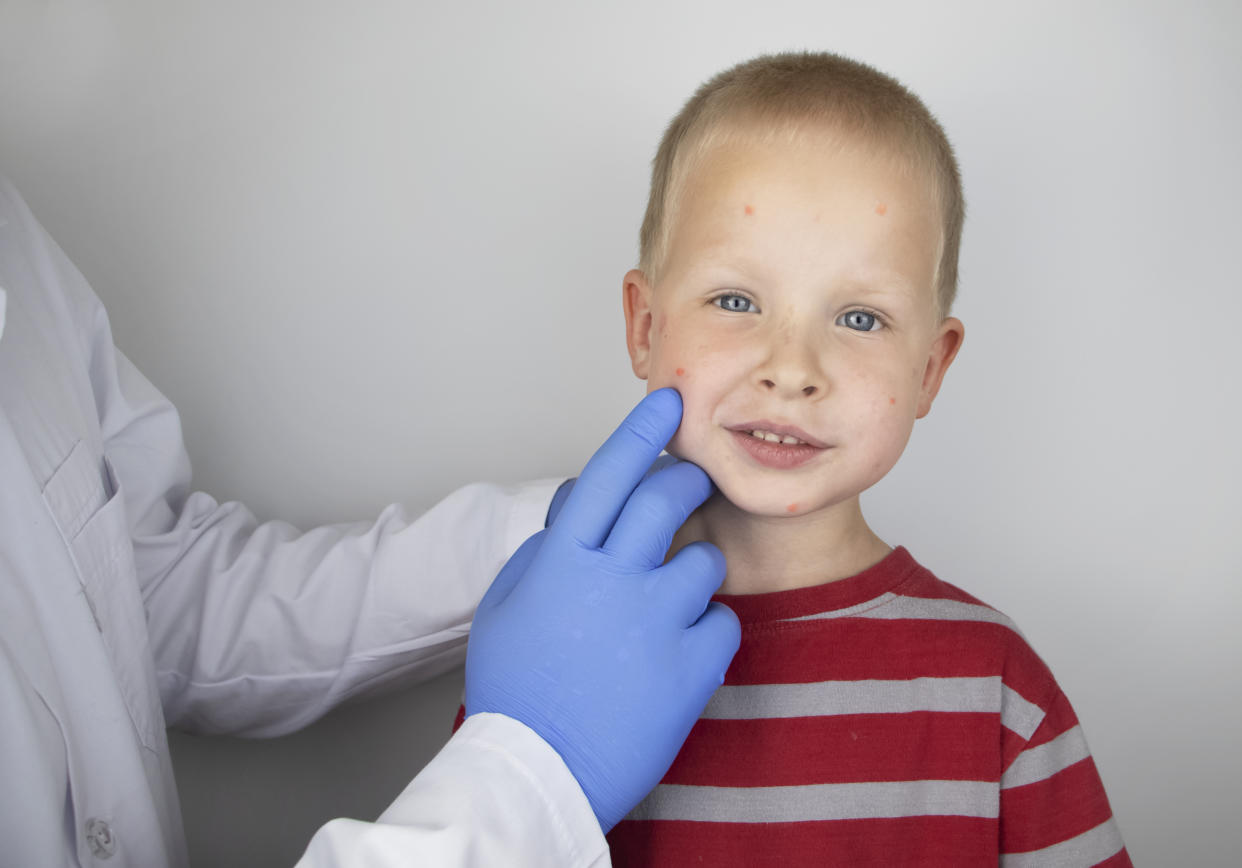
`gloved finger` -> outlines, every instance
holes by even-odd
[[[723,681],[727,670],[740,645],[741,637],[741,626],[736,614],[721,602],[712,602],[698,620],[683,633],[683,656],[687,671],[699,674],[699,681],[691,684],[704,691],[702,701],[704,707],[712,694]]]
[[[523,542],[502,568],[484,595],[477,608],[479,612],[489,610],[501,604],[506,599],[525,573],[528,566],[540,549],[547,530],[540,530]]]
[[[557,489],[550,503],[545,521],[545,527],[549,527],[554,522],[575,484],[577,477],[566,479]],[[652,464],[644,475],[644,479],[648,478],[663,469],[676,463],[680,459],[668,454],[661,454]]]
[[[680,461],[660,471],[640,483],[625,505],[601,549],[623,563],[645,572],[663,564],[674,535],[690,515],[711,493],[712,484],[708,476],[694,464]]]
[[[681,398],[674,389],[661,389],[647,395],[631,412],[589,461],[578,479],[553,527],[555,532],[566,534],[589,548],[597,548],[606,539],[628,498],[681,423]]]
[[[656,571],[655,595],[660,611],[667,614],[678,627],[688,627],[696,622],[709,606],[710,598],[719,588],[725,577],[726,567],[724,556],[717,547],[707,542],[695,542],[684,547],[666,564]]]

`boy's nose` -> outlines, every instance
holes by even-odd
[[[821,389],[817,385],[808,383],[799,389],[795,384],[798,378],[794,378],[795,382],[791,384],[783,378],[773,379],[764,377],[760,382],[766,389],[780,392],[782,397],[795,398],[800,394],[808,398],[813,396]]]
[[[824,374],[810,352],[799,345],[795,338],[788,336],[779,340],[770,358],[755,372],[759,386],[766,391],[773,392],[785,400],[811,399],[822,395],[826,385]]]

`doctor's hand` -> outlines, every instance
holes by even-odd
[[[711,491],[710,479],[697,466],[679,461],[643,478],[680,423],[681,401],[675,390],[661,389],[647,396],[589,461],[550,527],[527,540],[507,563],[478,607],[467,651],[465,701],[466,714],[501,713],[528,725],[559,753],[585,793],[605,833],[660,781],[723,676],[741,640],[738,619],[727,607],[709,600],[724,578],[725,563],[717,547],[701,542],[688,545],[663,564],[675,532]]]

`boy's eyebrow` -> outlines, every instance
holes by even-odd
[[[686,275],[691,277],[706,276],[714,280],[725,278],[727,273],[728,282],[740,281],[744,283],[758,281],[762,270],[744,257],[738,257],[728,244],[716,244],[701,250],[699,254],[685,269]]]
[[[686,263],[683,273],[686,277],[722,284],[712,288],[719,289],[732,285],[737,288],[763,286],[767,269],[765,259],[751,251],[740,251],[726,240],[720,241],[713,240],[702,244],[696,252],[693,260]],[[934,297],[935,268],[926,276],[934,283],[923,284],[915,282],[901,270],[877,266],[865,271],[861,270],[836,276],[836,281],[842,289],[857,296],[888,297],[898,296],[914,304],[920,303],[925,292]]]
[[[852,293],[862,296],[889,296],[898,295],[917,302],[921,290],[905,277],[894,272],[878,274],[868,280],[861,281],[849,288]]]

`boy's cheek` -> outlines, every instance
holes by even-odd
[[[655,352],[652,357],[650,369],[647,380],[649,392],[659,388],[670,387],[683,392],[689,384],[688,371],[684,365],[670,360],[663,353]]]
[[[697,427],[695,421],[700,412],[696,402],[696,392],[692,385],[683,374],[678,374],[676,369],[671,371],[653,369],[647,381],[647,393],[669,386],[677,390],[682,399],[683,413],[681,422],[666,448],[667,453],[681,459],[686,459],[693,439],[691,432]]]
[[[666,452],[670,455],[681,460],[692,460],[684,445],[680,427],[666,447]]]

